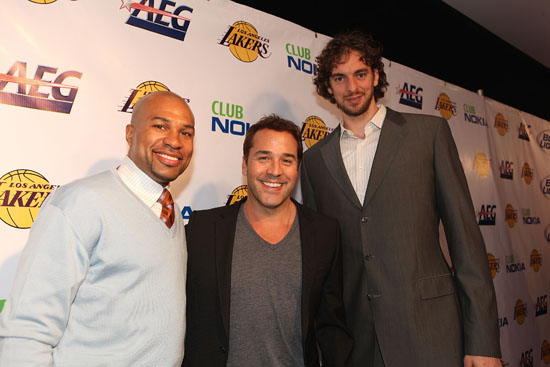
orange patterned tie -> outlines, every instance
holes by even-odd
[[[166,225],[169,229],[173,225],[175,217],[174,212],[174,203],[171,195],[169,191],[165,188],[162,193],[158,201],[162,205],[162,209],[161,213],[160,218]]]

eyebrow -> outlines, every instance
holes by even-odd
[[[170,123],[173,121],[170,119],[168,119],[164,117],[158,116],[156,116],[152,118],[153,121],[157,120],[168,123]],[[194,125],[188,124],[184,124],[184,128],[195,130]]]
[[[363,72],[369,72],[369,69],[367,68],[362,68],[354,71],[353,74],[355,74]],[[335,73],[330,75],[332,76],[330,77],[343,76],[344,76],[344,73]]]
[[[260,150],[258,151],[257,151],[253,154],[254,156],[266,154],[267,155],[272,154],[272,152],[268,150]],[[296,159],[296,155],[289,153],[283,153],[281,154],[285,157],[290,157]]]

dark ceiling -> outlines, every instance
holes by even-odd
[[[388,59],[472,91],[483,90],[485,96],[550,121],[550,104],[548,100],[550,84],[550,70],[514,47],[502,40],[440,0],[413,1],[389,0],[375,2],[363,1],[336,0],[332,5],[322,6],[313,1],[257,1],[235,0],[233,1],[282,18],[319,33],[332,36],[341,31],[357,29],[370,33],[384,45],[384,56]]]

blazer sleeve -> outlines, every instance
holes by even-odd
[[[496,298],[488,263],[485,245],[475,217],[470,193],[455,143],[447,122],[441,118],[435,133],[434,148],[434,168],[437,206],[444,226],[447,242],[457,283],[457,293],[460,305],[463,326],[465,355],[500,357],[499,330]]]
[[[326,240],[335,240],[333,260],[329,271],[326,277],[322,290],[320,302],[316,317],[316,334],[318,343],[322,356],[323,366],[330,367],[343,367],[351,365],[350,358],[353,345],[353,341],[351,335],[346,326],[345,319],[345,310],[343,302],[343,282],[340,231],[339,227],[336,223],[335,236]]]
[[[302,161],[300,175],[300,179],[303,205],[312,209],[317,210],[313,189],[308,174],[306,166],[307,164],[306,162],[307,160],[305,155]]]

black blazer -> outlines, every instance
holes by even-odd
[[[229,348],[230,305],[232,252],[238,212],[242,202],[233,205],[201,211],[192,211],[186,230],[188,253],[187,298],[187,328],[185,342],[185,356],[182,366],[189,367],[226,366]],[[319,355],[317,344],[322,353],[323,366],[347,366],[347,361],[352,349],[352,340],[345,326],[344,311],[342,296],[342,278],[340,236],[337,222],[302,206],[295,202],[299,219],[302,254],[302,288],[301,303],[302,341],[305,367],[319,367]]]

